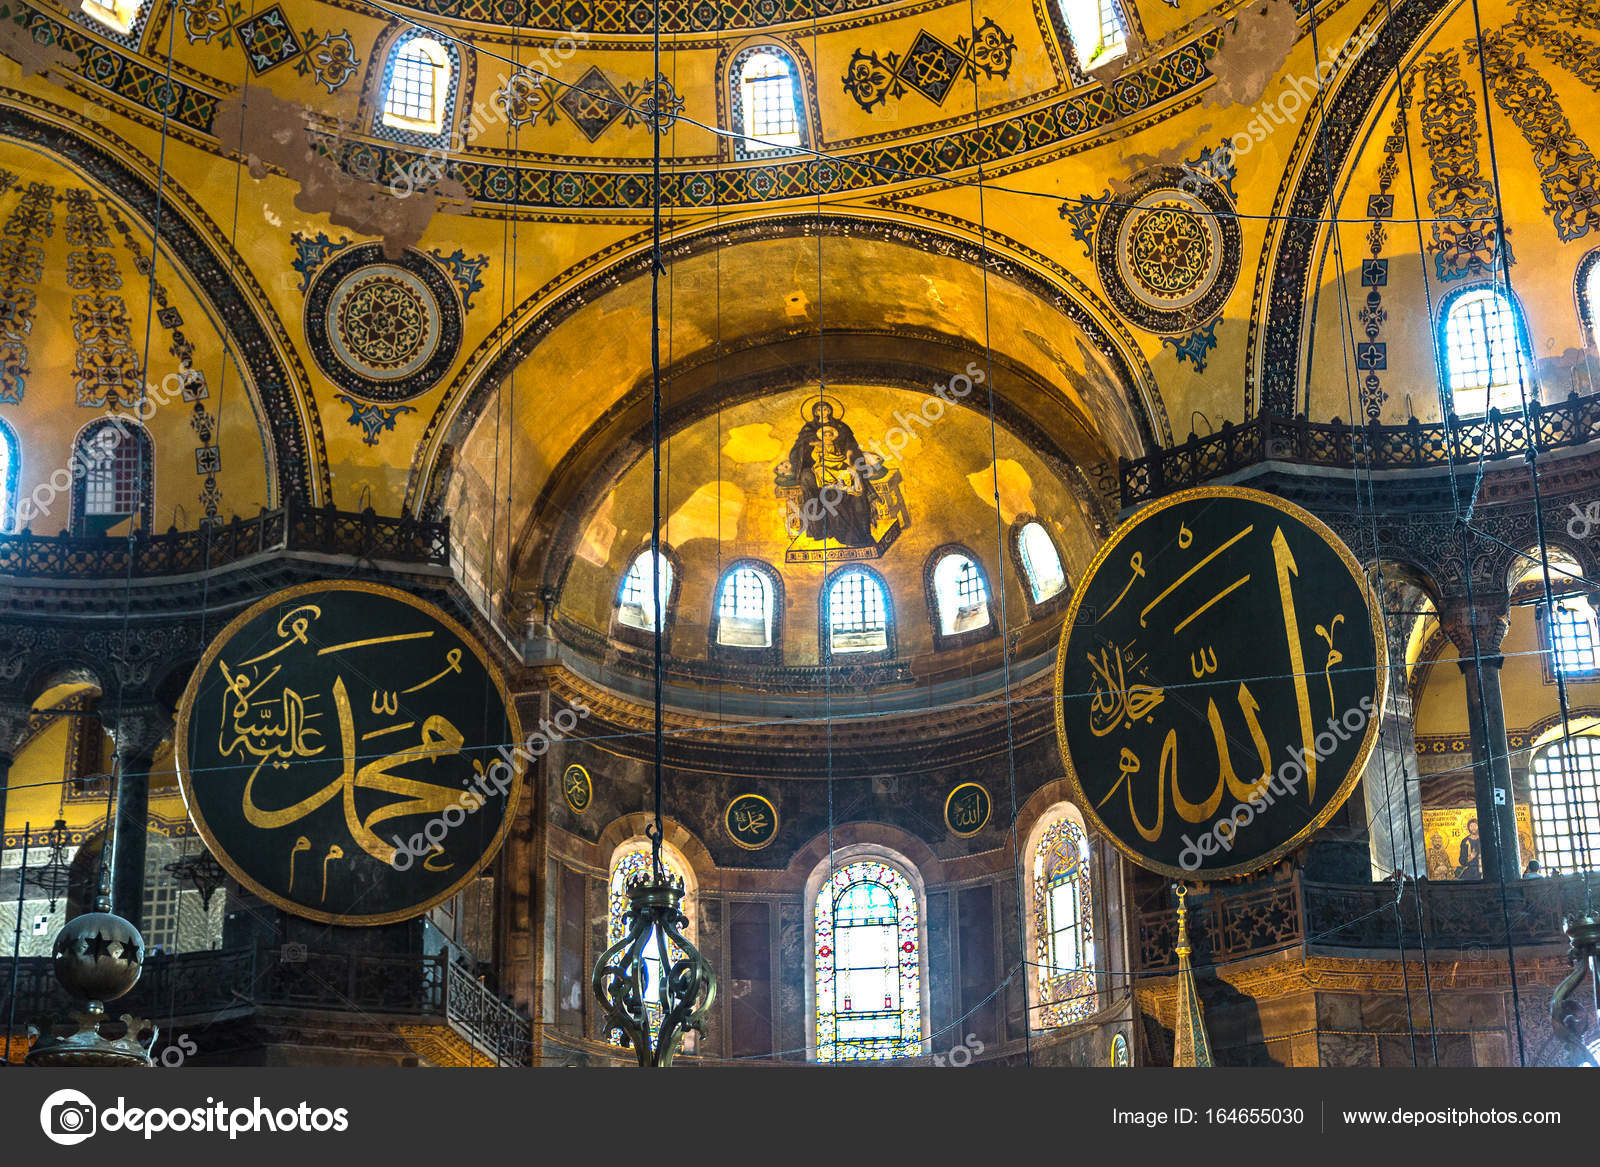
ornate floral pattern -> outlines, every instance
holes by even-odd
[[[902,55],[891,51],[880,58],[878,53],[857,49],[851,57],[842,81],[845,92],[867,112],[887,99],[903,96],[907,85],[940,106],[960,76],[975,82],[980,69],[986,78],[1007,78],[1015,55],[1015,40],[987,16],[981,24],[972,28],[972,37],[960,36],[953,47],[924,29],[919,31],[910,48]]]
[[[455,360],[461,341],[461,308],[451,278],[427,256],[407,250],[398,261],[387,261],[379,244],[366,244],[346,248],[314,270],[306,299],[305,324],[309,346],[320,367],[339,388],[367,401],[393,403],[407,400],[434,386]]]
[[[1461,75],[1456,53],[1427,54],[1421,62],[1422,102],[1419,121],[1430,160],[1432,180],[1428,202],[1436,219],[1431,228],[1436,276],[1443,281],[1479,276],[1493,269],[1502,244],[1494,222],[1493,191],[1481,172],[1479,157],[1480,134],[1475,100]],[[1505,247],[1505,262],[1511,262],[1510,249]]]

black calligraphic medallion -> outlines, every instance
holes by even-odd
[[[1359,563],[1336,535],[1311,514],[1274,496],[1245,488],[1209,487],[1175,493],[1139,511],[1111,535],[1076,590],[1063,629],[1056,674],[1056,725],[1063,759],[1081,809],[1132,861],[1173,878],[1203,880],[1240,875],[1269,865],[1310,837],[1349,797],[1378,735],[1385,694],[1387,655],[1381,615]]]
[[[759,850],[770,844],[776,836],[779,822],[775,807],[769,800],[759,794],[741,794],[730,801],[725,813],[725,826],[729,835],[738,846],[748,850]]]
[[[581,813],[587,809],[592,801],[593,790],[591,778],[583,766],[576,764],[568,765],[563,777],[562,782],[564,795],[569,806],[575,813]]]
[[[969,837],[978,833],[988,821],[992,812],[992,801],[988,792],[983,786],[970,782],[961,784],[952,789],[947,798],[944,811],[946,825],[951,832],[962,837]]]
[[[175,744],[181,790],[191,819],[217,860],[250,892],[286,911],[318,922],[372,926],[412,918],[457,893],[492,859],[503,841],[522,788],[521,727],[499,671],[472,635],[436,607],[391,587],[343,581],[301,585],[278,592],[239,615],[212,642],[190,680],[180,704]]]

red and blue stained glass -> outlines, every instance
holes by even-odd
[[[918,1055],[922,1040],[919,921],[916,895],[907,878],[895,868],[879,861],[863,860],[838,869],[818,893],[815,915],[817,1057],[819,1061],[881,1060]]]
[[[1042,834],[1033,857],[1033,905],[1037,955],[1039,1027],[1053,1027],[1080,1020],[1094,1012],[1096,1001],[1094,967],[1093,906],[1088,843],[1082,828],[1070,818],[1062,817]]]

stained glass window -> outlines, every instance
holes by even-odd
[[[1547,875],[1576,873],[1596,869],[1600,862],[1600,736],[1584,734],[1550,743],[1535,753],[1529,778],[1535,845],[1541,865]]]
[[[761,572],[751,567],[740,567],[728,574],[722,585],[719,603],[718,644],[746,647],[767,647],[771,645],[773,611],[771,586]]]
[[[976,563],[968,556],[958,553],[945,555],[934,567],[933,580],[940,630],[946,636],[982,628],[990,623],[986,585]]]
[[[1455,413],[1463,415],[1482,413],[1492,407],[1503,409],[1519,408],[1527,370],[1515,310],[1509,299],[1497,289],[1484,287],[1458,296],[1450,306],[1444,330],[1448,377]]]
[[[1065,575],[1059,555],[1048,533],[1038,521],[1028,521],[1018,533],[1018,547],[1026,576],[1035,603],[1040,603],[1059,593],[1065,585]]]
[[[815,907],[815,947],[817,1060],[824,1061],[872,1060],[914,1056],[920,1051],[922,1036],[919,918],[916,894],[905,874],[879,860],[861,860],[836,870],[819,891]]]
[[[1089,848],[1083,829],[1071,818],[1064,815],[1044,829],[1033,856],[1033,905],[1039,1014],[1038,1026],[1045,1029],[1082,1019],[1095,1011],[1095,996],[1092,889],[1089,868]]]
[[[626,916],[629,906],[628,886],[638,875],[650,873],[652,866],[652,852],[647,840],[621,846],[614,855],[609,885],[607,945],[615,944],[626,932]],[[643,950],[646,970],[644,995],[647,1002],[656,999],[660,990],[662,973],[659,938],[653,931]],[[663,862],[670,873],[686,880],[685,867],[672,851],[663,847]],[[658,1031],[663,1016],[659,1005],[649,1004],[647,1008],[653,1032]],[[693,943],[693,907],[686,898],[683,909],[691,924],[683,930]],[[674,943],[667,941],[669,963],[684,959],[684,952]],[[621,1031],[613,1030],[610,1036],[614,1043],[621,1044]],[[692,1034],[687,1044],[692,1046]]]
[[[659,586],[663,618],[666,605],[672,593],[673,567],[665,555],[661,556],[655,573],[650,570],[653,552],[647,548],[637,556],[624,577],[619,596],[618,620],[623,624],[646,631],[654,631],[656,614],[656,590],[653,583]]]

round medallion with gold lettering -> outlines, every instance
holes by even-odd
[[[1263,491],[1212,486],[1178,492],[1140,510],[1111,535],[1075,591],[1062,632],[1055,683],[1057,733],[1064,763],[1081,809],[1121,852],[1144,867],[1175,878],[1204,880],[1239,875],[1267,866],[1308,839],[1348,798],[1377,739],[1386,689],[1387,652],[1381,614],[1361,567],[1337,535],[1307,511]]]
[[[565,798],[570,808],[576,813],[582,813],[591,805],[593,793],[592,782],[589,774],[582,765],[574,764],[568,766],[563,775],[562,785]]]
[[[364,582],[338,581],[293,586],[251,606],[217,635],[191,677],[180,704],[175,744],[180,787],[191,818],[216,859],[245,887],[268,903],[310,920],[349,925],[374,925],[412,918],[457,893],[492,859],[502,843],[521,792],[527,747],[501,674],[472,635],[437,607],[398,590]]]
[[[774,804],[759,794],[748,793],[739,795],[730,801],[725,812],[725,827],[730,837],[740,847],[747,850],[758,850],[770,845],[777,833],[779,822]]]
[[[992,812],[992,801],[986,788],[976,783],[968,782],[954,787],[947,797],[944,811],[947,828],[958,837],[969,837],[975,835],[987,824]]]

